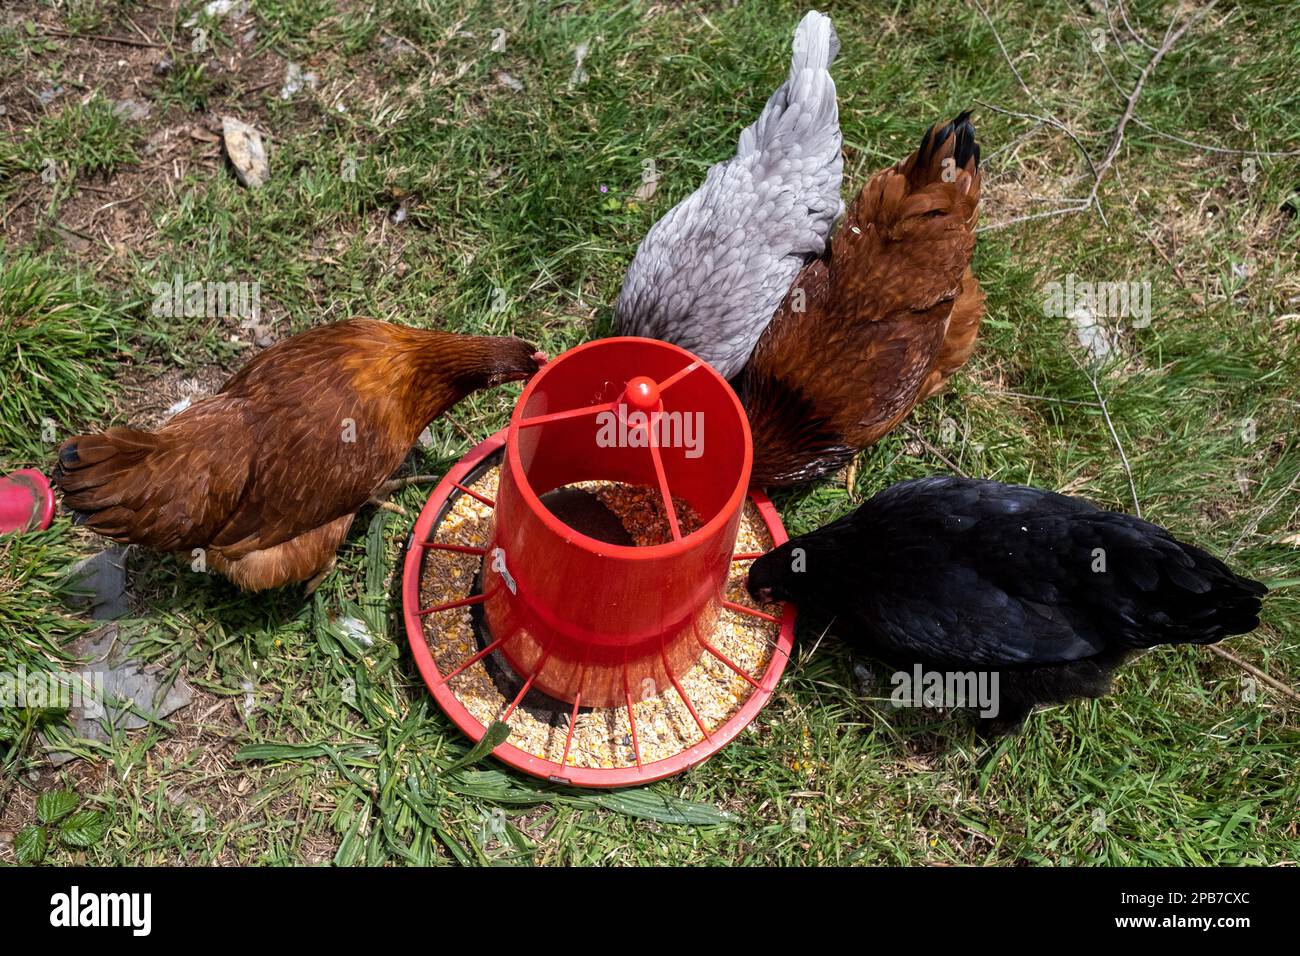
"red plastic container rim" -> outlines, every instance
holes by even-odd
[[[643,784],[669,777],[702,762],[735,738],[754,718],[770,698],[785,667],[793,645],[795,608],[787,603],[782,610],[779,633],[769,663],[752,694],[735,714],[705,739],[672,756],[638,766],[609,768],[586,768],[566,766],[530,754],[505,741],[493,750],[491,754],[506,764],[534,776],[560,783],[593,788],[611,788]],[[420,614],[420,586],[426,549],[422,543],[431,540],[439,514],[461,482],[482,462],[505,445],[507,429],[503,429],[470,450],[441,480],[421,511],[409,540],[403,571],[403,615],[410,648],[422,678],[442,710],[470,740],[477,744],[487,730],[457,698],[448,681],[444,682],[424,635],[424,621]],[[749,493],[772,537],[774,548],[788,539],[776,508],[762,492],[755,490]]]
[[[28,516],[22,523],[9,527],[0,527],[0,534],[43,530],[49,527],[53,519],[56,503],[52,488],[46,476],[35,468],[25,468],[0,477],[0,495],[10,498],[0,512],[7,517],[12,513],[24,513]]]
[[[548,364],[527,383],[512,413],[509,426],[503,433],[516,439],[506,442],[506,452],[517,480],[516,486],[528,507],[544,525],[558,535],[573,541],[588,551],[611,554],[630,560],[649,560],[676,555],[691,547],[690,537],[703,538],[716,532],[745,501],[752,468],[752,440],[748,417],[739,399],[725,380],[706,362],[681,347],[660,340],[629,336],[592,340],[567,351]],[[693,374],[710,375],[715,379],[721,394],[730,401],[735,420],[743,435],[744,455],[736,486],[724,504],[701,526],[678,540],[650,546],[627,546],[598,540],[571,528],[551,513],[527,479],[518,448],[518,433],[528,419],[524,412],[530,398],[546,377],[570,357],[593,348],[606,348],[612,343],[639,343],[681,355],[682,367],[668,378],[678,379]],[[559,415],[571,410],[558,408]],[[772,527],[765,513],[765,522]]]

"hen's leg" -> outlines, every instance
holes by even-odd
[[[406,517],[406,510],[386,500],[392,494],[414,484],[427,484],[434,483],[440,480],[440,476],[432,475],[418,475],[395,479],[385,482],[378,486],[369,498],[368,503]]]
[[[435,483],[441,480],[441,476],[435,475],[417,475],[408,477],[393,479],[385,482],[378,486],[372,494],[371,500],[377,503],[385,499],[392,494],[409,486],[417,484],[426,484]]]

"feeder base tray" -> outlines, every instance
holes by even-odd
[[[510,737],[493,752],[501,760],[534,775],[583,786],[620,786],[663,778],[709,757],[744,728],[767,700],[787,661],[793,630],[793,610],[754,606],[743,584],[750,559],[786,539],[773,506],[760,494],[745,505],[723,607],[710,634],[703,635],[708,650],[671,686],[632,701],[631,707],[580,708],[525,686],[525,679],[513,671],[499,651],[487,651],[491,638],[479,603],[479,574],[490,533],[504,431],[473,450],[441,483],[421,514],[408,552],[404,599],[408,634],[417,664],[440,706],[476,742],[492,722],[503,719],[511,728]],[[582,486],[602,498],[639,539],[657,534],[648,502],[629,487],[591,481]]]

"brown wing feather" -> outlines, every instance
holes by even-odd
[[[354,374],[358,358],[382,362],[384,358],[371,337],[336,333],[331,335],[307,334],[288,340],[279,356],[262,355],[226,384],[221,395],[239,396],[257,410],[247,421],[254,446],[261,450],[255,461],[255,477],[225,524],[210,542],[230,560],[277,545],[357,511],[366,502],[376,486],[396,470],[425,422],[408,422],[400,388],[358,388]],[[327,325],[313,332],[339,328]]]
[[[949,318],[948,329],[942,345],[920,390],[917,403],[924,400],[942,389],[955,371],[965,364],[973,352],[981,319],[984,313],[985,295],[969,268],[964,277]]]
[[[873,176],[850,206],[824,259],[806,266],[757,345],[740,383],[755,440],[754,484],[790,484],[833,471],[850,458],[855,450],[873,443],[905,417],[931,383],[932,373],[944,379],[969,356],[983,303],[976,284],[967,292],[963,281],[972,255],[979,189],[978,152],[967,115],[929,130],[918,151],[896,166]]]
[[[231,515],[251,479],[254,443],[237,401],[218,396],[198,402],[153,433],[114,427],[101,434],[73,437],[61,446],[54,477],[62,492],[65,506],[77,514],[77,520],[104,536],[165,551],[184,550],[206,546]]]

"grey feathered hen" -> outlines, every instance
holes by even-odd
[[[805,261],[823,253],[831,227],[843,208],[840,196],[842,172],[841,142],[835,86],[828,69],[840,46],[829,17],[812,10],[803,18],[795,33],[790,71],[786,82],[772,95],[756,122],[741,133],[736,156],[710,168],[703,185],[656,222],[642,242],[629,269],[614,313],[619,334],[658,338],[691,350],[729,379],[740,371]]]

